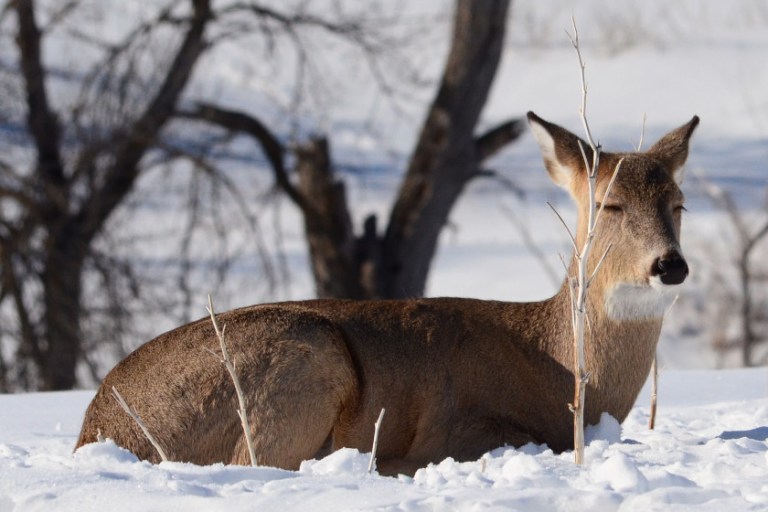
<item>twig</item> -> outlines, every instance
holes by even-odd
[[[548,201],[547,204],[557,217],[567,232],[568,234],[574,250],[578,255],[578,249],[575,237],[574,236],[567,224],[562,217],[555,207]]]
[[[512,209],[503,205],[501,208],[502,212],[506,214],[517,228],[524,244],[532,255],[537,259],[550,280],[555,286],[559,286],[561,282],[561,278],[557,272],[549,263],[544,253],[539,245],[534,240],[529,230],[525,224],[515,213]]]
[[[658,384],[658,378],[659,374],[658,369],[658,353],[655,352],[651,370],[652,384],[650,406],[650,414],[648,427],[651,431],[655,428],[655,424],[657,408]],[[680,295],[676,295],[674,299],[666,309],[664,313],[665,317],[676,303]]]
[[[601,217],[606,204],[606,200],[609,196],[614,184],[616,178],[624,160],[623,156],[617,163],[614,169],[614,171],[608,184],[603,195],[603,199],[597,212],[595,220],[595,225],[597,225]]]
[[[372,473],[375,465],[381,424],[385,413],[385,408],[382,408],[377,420],[374,425],[374,435],[371,455],[369,460],[368,473]]]
[[[655,427],[655,423],[657,407],[658,378],[658,357],[655,353],[651,369],[652,381],[650,409],[650,414],[648,428],[652,431]]]
[[[587,282],[589,286],[595,277],[599,271],[602,265],[609,253],[613,246],[610,242],[607,248],[606,248],[597,264],[596,265],[590,277]]]
[[[574,338],[573,366],[574,380],[574,400],[569,406],[574,415],[574,462],[579,465],[584,463],[584,418],[586,386],[590,376],[586,370],[585,351],[585,330],[588,319],[586,312],[587,304],[587,291],[591,282],[607,256],[610,246],[603,253],[591,275],[588,275],[588,262],[598,220],[603,212],[608,195],[620,168],[622,160],[617,163],[598,211],[596,199],[597,179],[601,149],[600,145],[595,142],[586,116],[587,98],[587,86],[585,72],[585,64],[580,50],[578,34],[575,18],[572,19],[574,33],[568,35],[576,52],[579,64],[582,90],[581,105],[579,111],[589,147],[592,153],[592,162],[589,161],[586,149],[580,139],[578,144],[581,152],[587,174],[588,212],[586,237],[581,248],[576,247],[575,260],[577,264],[577,276],[571,277],[572,315]]]
[[[646,125],[647,115],[648,114],[644,113],[643,116],[640,138],[638,144],[636,148],[636,151],[640,152],[644,141],[645,129]]]
[[[580,72],[582,92],[582,98],[580,110],[580,115],[584,128],[587,137],[587,141],[593,149],[597,146],[594,142],[588,122],[586,114],[587,98],[587,85],[585,73],[585,69],[586,65],[582,57],[579,44],[579,36],[575,17],[572,17],[572,26],[574,31],[573,35],[567,34],[577,54],[580,68]]]
[[[162,461],[168,461],[168,458],[162,448],[153,436],[151,435],[146,426],[138,414],[132,409],[114,386],[111,389],[114,397],[126,413],[135,421],[149,441],[159,454]]]
[[[246,402],[236,371],[235,366],[231,359],[227,350],[225,339],[225,326],[220,330],[216,320],[211,296],[209,294],[207,309],[210,315],[213,326],[221,347],[222,355],[218,356],[215,352],[209,350],[213,355],[219,358],[221,363],[224,364],[232,379],[235,389],[239,405],[237,413],[241,421],[242,428],[244,433],[252,467],[257,465],[256,457],[250,428],[248,420]]]

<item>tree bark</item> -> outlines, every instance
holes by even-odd
[[[304,213],[305,234],[311,257],[311,263],[316,285],[317,296],[321,298],[343,297],[359,299],[365,297],[358,274],[359,263],[355,253],[356,242],[348,209],[344,183],[335,179],[331,167],[328,143],[325,138],[315,138],[297,150],[297,163],[296,170],[299,181],[298,189],[307,204]]]
[[[80,323],[82,316],[82,283],[83,267],[88,248],[82,243],[82,236],[75,231],[72,225],[68,224],[49,233],[48,247],[46,251],[42,278],[44,310],[44,331],[45,348],[40,371],[43,390],[63,390],[72,389],[76,383],[76,368],[81,355],[81,334]]]
[[[457,199],[468,182],[480,172],[481,159],[492,154],[484,148],[481,152],[474,134],[479,117],[484,106],[500,59],[510,0],[457,0],[452,45],[438,92],[429,111],[417,143],[383,240],[382,263],[377,271],[379,296],[391,298],[423,296],[430,265],[436,250],[439,236]],[[519,128],[511,131],[506,142],[513,140],[519,133]]]

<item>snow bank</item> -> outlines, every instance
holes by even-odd
[[[56,511],[64,512],[161,510],[166,511],[325,511],[364,510],[387,511],[581,510],[598,511],[627,510],[768,510],[768,370],[758,369],[721,372],[685,371],[662,373],[657,430],[648,431],[647,389],[623,426],[608,416],[589,430],[585,466],[575,467],[571,453],[555,454],[545,446],[528,445],[519,449],[499,448],[472,462],[459,462],[449,459],[419,470],[414,477],[391,478],[367,474],[368,455],[347,448],[318,461],[305,461],[297,473],[272,468],[214,465],[205,467],[172,462],[153,465],[142,461],[110,441],[89,445],[72,454],[82,415],[93,392],[47,393],[0,396],[0,512]]]

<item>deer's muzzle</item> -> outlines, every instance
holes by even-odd
[[[689,272],[688,266],[685,260],[676,249],[667,253],[653,262],[651,273],[652,276],[658,276],[663,284],[668,285],[679,285],[685,280]]]

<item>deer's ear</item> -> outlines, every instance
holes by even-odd
[[[528,112],[527,116],[531,130],[540,147],[546,168],[552,180],[560,186],[571,191],[575,176],[586,172],[580,143],[590,162],[592,158],[592,152],[588,144],[569,131],[557,125],[547,122],[532,112]]]
[[[699,116],[694,116],[689,122],[674,130],[665,135],[648,150],[647,154],[652,155],[661,162],[663,166],[667,169],[678,184],[682,183],[683,173],[681,170],[688,156],[689,145],[689,141],[696,127],[699,123]]]

